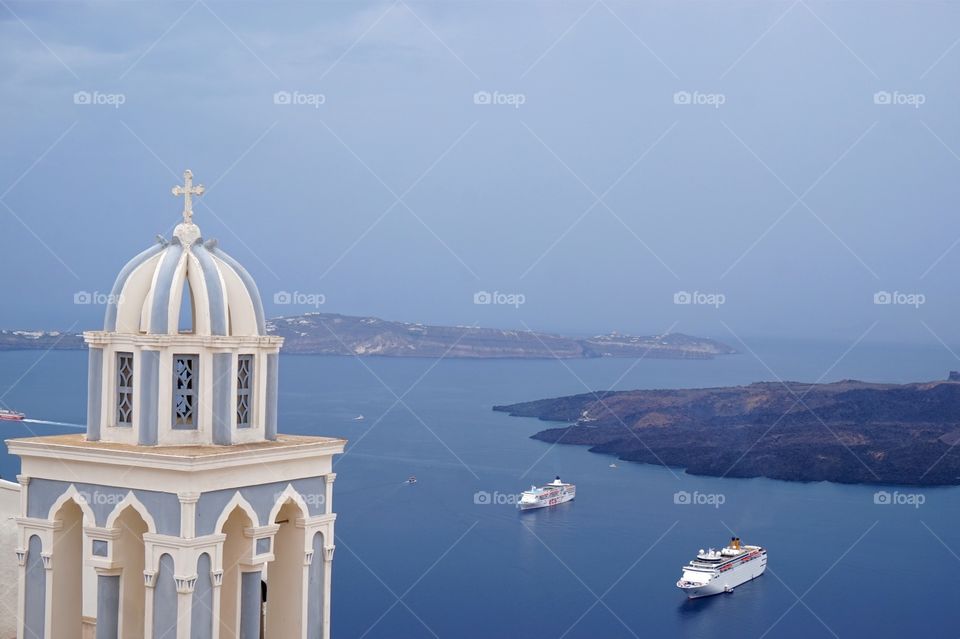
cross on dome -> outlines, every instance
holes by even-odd
[[[193,186],[193,175],[191,170],[188,169],[183,172],[184,186],[174,186],[171,193],[175,196],[184,196],[184,205],[183,216],[185,224],[192,224],[192,217],[193,213],[192,206],[192,195],[201,196],[205,191],[205,187],[202,185]]]

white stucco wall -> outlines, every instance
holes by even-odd
[[[16,635],[16,622],[18,569],[15,551],[17,544],[17,527],[15,519],[19,514],[20,485],[0,479],[0,639],[14,639]]]

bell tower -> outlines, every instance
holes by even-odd
[[[185,198],[182,219],[169,239],[161,238],[122,267],[110,293],[102,330],[83,334],[89,347],[87,433],[8,440],[8,448],[22,459],[18,560],[20,561],[19,638],[116,639],[123,637],[236,639],[259,636],[262,623],[267,637],[310,639],[329,638],[331,570],[334,547],[333,456],[344,451],[345,439],[278,434],[278,381],[281,338],[267,334],[261,298],[252,276],[212,240],[205,240],[193,219],[192,198],[203,193],[189,169],[172,194]]]
[[[171,240],[162,239],[123,266],[109,295],[103,330],[85,333],[89,356],[87,440],[145,445],[229,444],[276,440],[278,355],[282,338],[267,335],[261,298],[251,275],[235,260],[218,248],[215,240],[205,241],[193,219],[191,196],[203,194],[203,187],[192,185],[192,172],[184,172],[184,187],[174,187],[173,194],[184,196],[183,220],[175,229]]]

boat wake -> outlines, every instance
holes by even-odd
[[[61,426],[84,430],[86,429],[86,426],[78,424],[44,420],[32,419],[24,419],[20,422],[22,423],[39,424],[44,425]]]

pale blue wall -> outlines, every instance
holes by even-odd
[[[281,492],[290,484],[307,502],[310,515],[326,514],[325,493],[325,477],[314,477],[285,482],[279,482],[235,489],[228,489],[203,493],[200,498],[196,508],[197,514],[196,535],[213,534],[217,520],[228,502],[238,490],[243,498],[249,502],[259,517],[261,526],[267,524],[269,514]]]
[[[213,424],[213,440],[215,444],[228,445],[232,443],[232,429],[231,425],[235,399],[231,393],[232,379],[232,362],[234,356],[230,353],[214,353],[213,358],[213,397],[212,402]]]
[[[139,389],[135,391],[139,394],[139,425],[138,440],[141,445],[156,445],[158,440],[158,413],[159,405],[158,401],[159,383],[160,351],[142,350],[140,360]]]
[[[278,386],[279,364],[279,358],[278,354],[267,354],[267,384],[265,396],[265,438],[269,440],[275,440],[277,435]]]
[[[146,507],[156,522],[158,533],[179,536],[180,526],[180,505],[178,497],[174,494],[155,491],[133,490],[134,494]],[[56,501],[70,486],[70,482],[37,478],[32,478],[28,492],[28,516],[37,518],[46,519],[50,509]],[[97,526],[104,526],[107,518],[121,499],[130,491],[125,488],[79,483],[73,483],[77,490],[88,495],[88,503],[94,513]]]
[[[88,355],[88,388],[87,411],[87,440],[97,442],[100,438],[100,426],[102,410],[101,401],[102,376],[103,372],[103,349],[90,347]]]
[[[98,575],[96,639],[118,639],[119,631],[120,579],[119,575],[113,576]]]
[[[213,632],[213,591],[211,579],[211,560],[208,554],[204,553],[198,558],[197,569],[197,581],[193,596],[193,604],[191,612],[191,639],[211,639]]]
[[[174,559],[168,554],[164,554],[160,557],[154,592],[153,638],[158,639],[175,639],[177,631],[178,613],[176,584],[174,578]]]
[[[259,639],[260,635],[261,604],[262,600],[261,587],[261,571],[241,573],[241,598],[240,603],[241,607],[239,639]]]
[[[24,637],[44,637],[45,631],[45,611],[46,571],[42,562],[42,543],[39,537],[35,535],[29,538],[26,566],[25,605],[23,624],[24,624]]]

